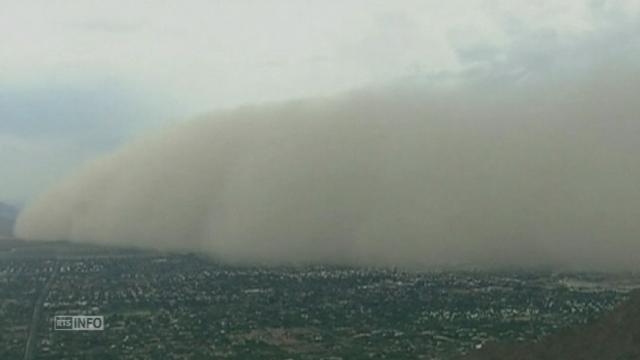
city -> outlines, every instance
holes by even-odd
[[[60,243],[31,243],[15,241],[0,251],[0,359],[67,359],[135,359],[142,358],[175,359],[248,359],[448,359],[480,348],[487,342],[536,340],[571,325],[587,322],[624,300],[628,291],[640,283],[640,278],[632,274],[622,275],[507,270],[487,272],[465,270],[420,272],[395,269],[334,266],[257,266],[223,264],[212,259],[192,254],[173,254]],[[103,315],[105,320],[105,331],[53,331],[53,318],[59,315]],[[31,321],[37,321],[35,333],[31,334]]]

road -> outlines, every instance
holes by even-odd
[[[57,261],[53,265],[53,271],[50,276],[35,302],[31,322],[29,326],[29,332],[25,348],[24,356],[24,360],[28,360],[32,359],[37,342],[38,330],[38,326],[40,323],[40,319],[44,302],[45,302],[48,293],[58,273],[59,267]]]

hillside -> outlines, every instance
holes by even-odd
[[[640,291],[636,290],[629,299],[609,314],[605,315],[599,320],[591,324],[569,329],[536,343],[506,345],[502,344],[489,344],[484,348],[463,358],[465,360],[500,360],[504,359],[537,360],[567,359],[582,360],[623,360],[640,359]]]

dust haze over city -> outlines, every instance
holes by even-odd
[[[467,354],[474,358],[523,358],[518,352],[541,355],[546,343],[581,344],[621,335],[596,329],[635,327],[603,315],[625,302],[616,312],[634,312],[632,289],[640,287],[640,101],[640,1],[453,1],[446,4],[428,1],[365,1],[325,2],[274,1],[190,2],[160,5],[141,1],[90,5],[69,0],[56,7],[32,1],[5,6],[0,24],[9,51],[0,63],[6,71],[0,79],[0,161],[3,165],[1,185],[0,276],[24,285],[0,303],[13,304],[27,294],[40,294],[15,312],[5,330],[21,341],[9,341],[0,357],[55,358],[91,356],[104,346],[116,358],[266,358],[414,358],[447,359]],[[47,316],[104,312],[106,337],[78,340],[46,328]],[[156,325],[155,330],[132,339],[141,345],[112,345],[144,320]],[[617,348],[602,359],[640,356],[639,344],[611,341]],[[191,315],[196,309],[210,320],[207,329]],[[558,329],[575,328],[577,335],[556,336]],[[201,347],[180,340],[186,330]],[[509,347],[486,345],[506,341],[524,345]],[[165,322],[176,325],[175,332],[160,330]],[[87,300],[81,289],[97,294]]]
[[[27,239],[68,240],[209,252],[224,259],[402,264],[542,264],[549,263],[606,266],[638,266],[639,262],[640,168],[637,156],[640,150],[637,95],[640,89],[632,68],[589,68],[590,76],[512,85],[493,78],[429,92],[407,88],[356,93],[344,96],[247,107],[211,115],[141,139],[91,163],[31,204],[17,221],[17,235]]]
[[[30,204],[18,219],[16,234],[26,239],[67,240],[208,252],[223,259],[286,262],[311,261],[398,265],[558,265],[636,268],[639,262],[640,168],[636,154],[640,150],[637,95],[639,91],[637,27],[633,24],[608,34],[586,34],[565,54],[542,54],[549,63],[537,68],[519,57],[540,51],[536,42],[519,44],[505,60],[492,62],[481,68],[414,81],[405,78],[388,85],[359,89],[345,94],[270,103],[215,112],[152,135],[145,135],[86,165]]]

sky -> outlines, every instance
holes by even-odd
[[[561,75],[563,67],[579,67],[587,56],[589,63],[611,49],[627,46],[637,26],[640,1],[367,1],[304,1],[300,0],[230,1],[18,1],[0,0],[0,200],[20,207],[84,163],[111,151],[134,137],[211,111],[251,104],[331,95],[365,87],[402,81],[438,82],[454,73],[458,79],[488,67],[502,66],[525,80],[533,70],[551,66]]]

